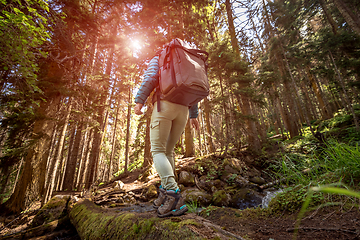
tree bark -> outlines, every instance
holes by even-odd
[[[310,67],[308,66],[306,69],[307,75],[306,75],[308,80],[309,80],[319,103],[322,115],[324,120],[328,119],[332,117],[329,112],[324,101],[323,94],[319,85],[314,78],[314,77],[310,71]]]
[[[153,105],[154,104],[150,103],[148,104],[148,108],[145,114],[146,122],[146,130],[145,137],[144,156],[144,162],[143,167],[145,168],[151,165],[152,165],[153,162],[151,152],[150,132],[151,116],[153,109]]]
[[[337,26],[335,22],[328,9],[324,0],[319,0],[321,7],[323,10],[325,16],[332,29],[333,32],[336,36],[337,32]]]
[[[128,103],[127,116],[126,131],[125,148],[125,154],[124,159],[125,163],[124,168],[124,172],[126,173],[128,172],[129,154],[129,150],[130,134],[130,130],[131,112],[132,106],[131,102],[132,96],[132,89],[129,85],[128,96]]]
[[[123,212],[115,215],[111,210],[102,209],[86,199],[78,202],[69,208],[69,217],[71,222],[75,227],[81,239],[138,239],[140,235],[141,239],[154,239],[154,235],[158,239],[192,239],[196,240],[205,239],[234,239],[245,240],[244,238],[229,232],[223,229],[219,226],[199,216],[195,215],[191,217],[191,223],[188,219],[179,217],[169,225],[168,219],[164,218],[149,217],[135,212]],[[141,236],[138,231],[133,230],[136,225],[143,235]],[[202,229],[202,231],[198,231],[195,229]],[[201,235],[201,232],[206,233]]]
[[[357,35],[360,35],[360,23],[359,14],[355,15],[352,11],[357,11],[355,6],[348,6],[348,3],[344,3],[346,2],[343,0],[333,0],[334,3],[346,21],[352,29]]]
[[[112,175],[113,169],[113,165],[116,148],[115,145],[116,137],[117,125],[119,112],[120,106],[120,100],[118,100],[118,104],[116,108],[115,118],[114,123],[112,138],[112,146],[110,158],[109,165],[109,169],[107,179],[110,180]]]
[[[89,130],[87,139],[86,140],[83,145],[83,158],[82,163],[79,174],[79,177],[77,189],[80,189],[85,188],[86,184],[86,178],[88,171],[89,167],[90,149],[93,141],[94,129],[90,129],[92,130]]]
[[[194,145],[193,137],[190,122],[189,118],[188,120],[185,129],[185,157],[190,157],[195,156],[195,152]]]
[[[60,95],[51,100],[42,101],[38,110],[38,114],[43,117],[36,121],[33,128],[32,137],[35,141],[34,143],[27,152],[25,159],[24,169],[12,195],[4,204],[4,206],[9,212],[18,213],[26,209],[29,205],[32,202],[44,194],[44,190],[46,170],[46,160],[47,162],[50,146],[51,132],[55,123],[56,122],[50,118],[56,113],[56,108],[60,102]]]
[[[210,110],[209,101],[206,97],[204,100],[204,113],[206,125],[207,138],[207,143],[210,149],[210,152],[213,153],[215,152],[215,149],[214,144],[212,138],[212,133],[210,119]]]
[[[228,148],[228,144],[230,139],[229,128],[230,125],[228,112],[227,109],[226,102],[224,102],[228,99],[224,94],[224,90],[222,77],[220,75],[219,81],[220,79],[220,86],[222,101],[223,108],[222,110],[224,111],[225,129],[225,135],[223,136],[225,144],[225,149],[223,153],[225,155],[227,154]]]
[[[69,157],[66,166],[65,170],[66,169],[64,178],[63,189],[66,189],[71,191],[74,189],[75,173],[77,165],[79,149],[82,136],[82,123],[80,122],[76,128],[75,131],[75,135],[71,150],[70,152],[70,147],[68,153]]]
[[[49,168],[46,187],[45,189],[45,193],[42,199],[42,205],[46,203],[50,198],[52,194],[54,188],[56,176],[60,164],[60,160],[64,143],[67,129],[70,117],[70,115],[72,107],[72,102],[70,98],[68,105],[67,113],[64,122],[63,128],[61,133],[59,137],[58,144],[56,149],[54,158],[51,162]]]

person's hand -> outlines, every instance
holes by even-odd
[[[141,110],[143,106],[144,105],[140,103],[136,103],[135,108],[134,106],[134,110],[135,114],[140,115],[144,114],[143,113]]]
[[[197,118],[191,118],[190,121],[191,126],[197,130],[199,130],[200,126],[198,121]]]

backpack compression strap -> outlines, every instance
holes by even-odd
[[[209,53],[203,50],[195,49],[190,49],[183,47],[185,46],[179,45],[172,45],[173,48],[180,48],[186,52],[197,57],[201,59],[205,62],[207,61],[209,54]]]

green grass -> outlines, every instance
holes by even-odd
[[[355,146],[344,143],[340,143],[331,139],[326,145],[325,148],[317,152],[313,150],[306,154],[294,152],[283,154],[280,162],[276,165],[272,166],[277,172],[277,178],[286,178],[286,184],[291,185],[295,184],[310,185],[329,184],[334,182],[335,178],[337,182],[342,181],[351,186],[355,186],[359,184],[360,180],[360,149],[357,143]]]
[[[192,201],[186,204],[186,205],[188,209],[188,212],[191,213],[196,213],[199,207],[199,206],[198,202],[194,201]]]
[[[354,146],[342,143],[334,142],[329,144],[324,153],[325,155],[324,160],[324,167],[326,167],[328,172],[333,172],[340,179],[344,179],[345,182],[350,184],[350,186],[356,185],[360,180],[360,150],[358,145]]]

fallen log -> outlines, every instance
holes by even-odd
[[[184,239],[212,239],[216,238],[221,239],[244,239],[224,230],[219,226],[215,225],[204,219],[200,220],[200,217],[194,214],[186,214],[178,217],[158,218],[155,212],[140,213],[115,211],[117,209],[108,209],[97,206],[92,202],[83,198],[69,208],[69,217],[71,222],[75,227],[81,239],[85,240],[88,239],[94,240],[99,239]]]

